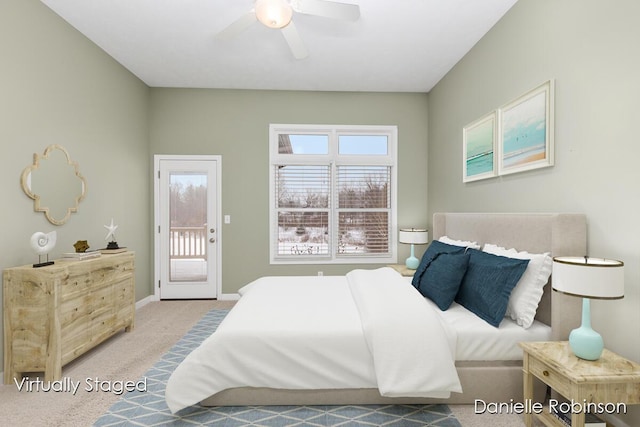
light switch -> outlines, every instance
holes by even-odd
[[[230,215],[225,215],[224,218],[224,223],[226,224],[230,224],[231,222],[231,220]]]

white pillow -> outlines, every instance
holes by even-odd
[[[485,244],[483,250],[485,252],[501,256],[518,259],[528,259],[529,263],[525,271],[511,293],[505,315],[516,321],[516,323],[526,329],[530,327],[533,322],[538,306],[543,294],[543,289],[551,274],[552,270],[552,258],[549,253],[537,254],[531,254],[525,251],[519,252],[515,249],[508,249],[491,244]]]
[[[450,238],[446,236],[441,236],[438,240],[443,243],[452,245],[459,246],[476,249],[480,249],[481,246],[476,242],[474,241],[466,241],[450,239]]]

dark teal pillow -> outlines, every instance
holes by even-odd
[[[527,267],[529,260],[521,260],[494,255],[473,249],[468,249],[470,256],[467,270],[455,300],[457,302],[493,326],[498,327],[505,315],[510,294]]]
[[[440,253],[435,256],[427,266],[421,278],[418,289],[422,295],[433,301],[442,311],[446,311],[453,302],[458,292],[467,268],[470,257],[469,253]]]
[[[464,247],[446,244],[434,239],[431,243],[423,255],[420,263],[413,276],[412,283],[414,287],[418,288],[423,275],[428,265],[438,254],[445,253],[464,253],[466,248]]]

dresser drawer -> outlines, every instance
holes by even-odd
[[[133,270],[133,265],[132,261],[122,261],[120,262],[102,266],[90,272],[92,287],[95,288],[101,287],[107,284],[111,284],[117,281],[121,280],[121,278],[130,275]]]
[[[69,331],[69,329],[74,329],[75,325],[81,324],[86,324],[89,313],[86,296],[81,294],[74,297],[61,302],[59,312],[59,318],[60,326],[63,336],[69,333],[73,334],[73,331]]]
[[[564,396],[569,396],[571,391],[571,384],[569,380],[552,368],[534,358],[529,357],[529,372],[530,372],[552,388]]]
[[[61,364],[63,365],[73,360],[84,353],[90,348],[88,343],[90,338],[88,328],[86,323],[87,315],[86,315],[81,320],[74,323],[62,331],[61,346]]]
[[[93,293],[106,286],[110,286],[115,282],[133,274],[134,270],[134,263],[133,259],[120,259],[111,255],[99,258],[72,263],[68,262],[67,277],[60,283],[60,297],[62,301]]]

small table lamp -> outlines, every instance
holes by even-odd
[[[580,327],[572,331],[569,338],[570,347],[577,357],[587,360],[598,360],[604,347],[602,336],[591,328],[590,309],[590,298],[601,299],[619,299],[624,297],[624,264],[620,261],[598,258],[592,258],[586,257],[553,257],[552,285],[554,290],[573,296],[583,297],[582,316],[582,323]]]
[[[401,229],[399,233],[399,243],[411,244],[411,252],[410,257],[407,258],[405,264],[407,268],[414,270],[419,266],[419,260],[415,257],[414,252],[414,244],[424,244],[428,243],[428,231],[425,229],[408,228],[404,229]]]

